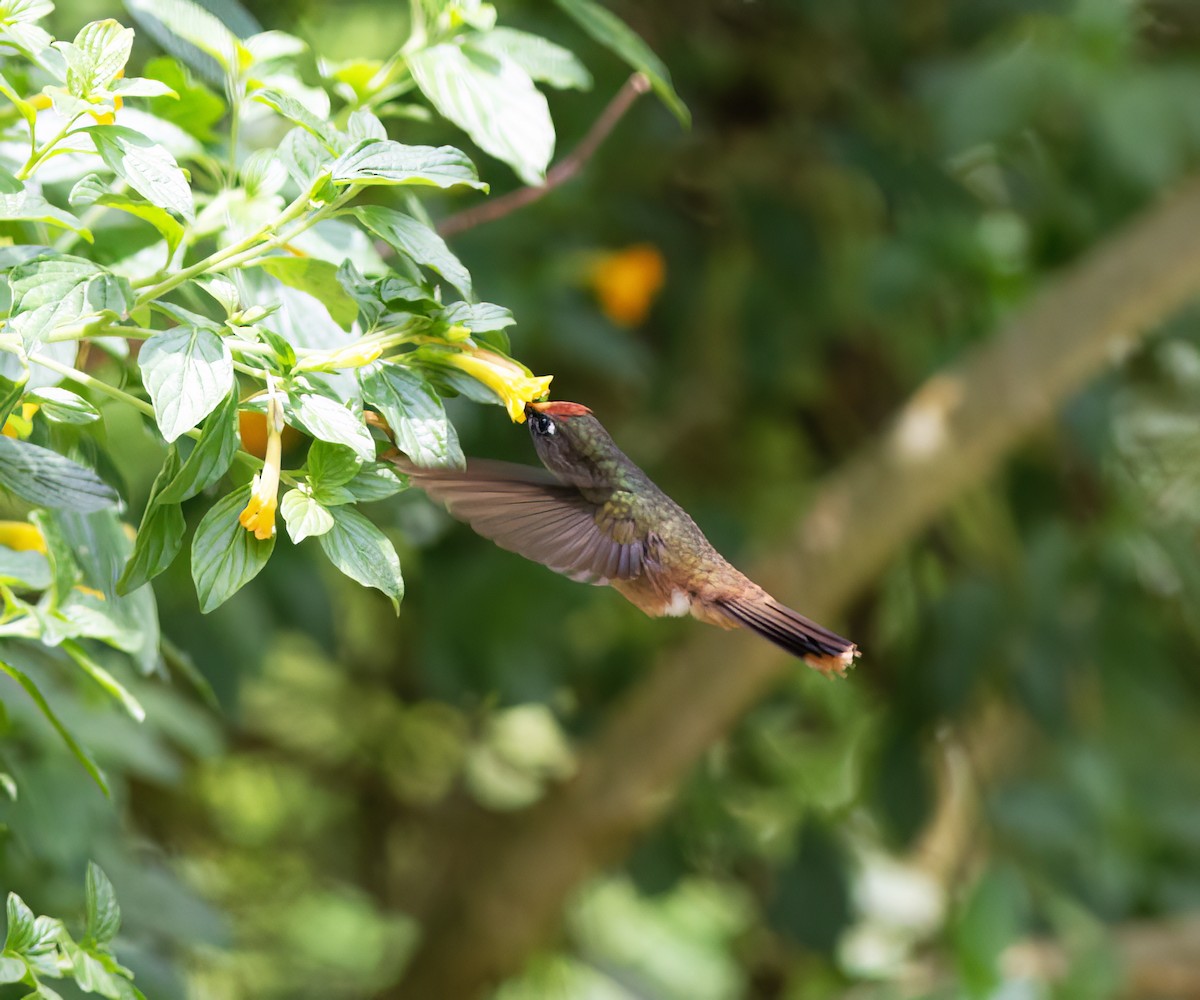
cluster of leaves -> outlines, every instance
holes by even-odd
[[[404,490],[405,480],[377,456],[384,434],[363,420],[374,409],[400,448],[418,465],[460,465],[464,459],[442,398],[461,394],[481,403],[517,404],[546,385],[508,357],[511,311],[476,299],[470,274],[437,234],[413,191],[487,191],[468,155],[453,146],[408,145],[390,138],[384,121],[431,117],[418,95],[531,184],[543,181],[555,134],[539,84],[587,88],[591,77],[572,53],[535,35],[496,26],[496,9],[478,0],[413,0],[410,38],[389,60],[316,61],[319,81],[308,82],[306,43],[280,31],[239,32],[190,0],[128,0],[127,9],[174,56],[152,59],[139,77],[126,74],[135,32],[110,19],[86,24],[71,41],[56,40],[38,23],[54,8],[48,0],[11,0],[0,5],[0,160],[0,306],[6,314],[0,347],[0,485],[29,507],[41,541],[22,552],[0,547],[1,640],[38,643],[59,650],[140,719],[143,708],[88,649],[95,641],[129,654],[144,673],[159,666],[158,623],[149,582],[173,563],[185,544],[184,502],[233,483],[208,509],[191,540],[191,572],[203,612],[220,605],[261,571],[274,550],[276,503],[294,543],[313,537],[339,571],[398,602],[404,593],[400,562],[392,542],[356,508]],[[167,449],[138,531],[126,532],[101,402],[111,400],[145,414]],[[560,0],[581,27],[646,74],[679,115],[685,114],[660,63],[624,24],[589,0]],[[0,664],[36,701],[98,781],[104,778],[22,670]],[[283,470],[279,440],[285,422],[313,439],[300,467]],[[266,450],[247,449],[240,428],[266,426]],[[231,20],[252,24],[251,16],[231,4]]]
[[[111,883],[99,866],[89,862],[86,878],[86,923],[83,937],[76,943],[60,919],[36,915],[17,894],[9,893],[6,906],[7,931],[0,957],[0,983],[19,983],[33,987],[23,1000],[59,1000],[59,994],[44,984],[44,979],[71,979],[83,990],[113,1000],[137,1000],[144,996],[132,983],[132,973],[116,961],[111,947],[121,925],[121,914]]]

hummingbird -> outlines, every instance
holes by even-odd
[[[524,419],[544,468],[487,460],[468,460],[464,470],[418,467],[394,451],[388,456],[431,498],[445,505],[450,514],[496,544],[580,582],[610,586],[649,616],[691,616],[724,629],[747,628],[826,674],[843,674],[859,653],[853,643],[783,605],[725,560],[716,550],[690,516],[622,452],[590,409],[575,402],[527,403]]]

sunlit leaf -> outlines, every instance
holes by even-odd
[[[447,280],[468,298],[473,294],[470,274],[450,250],[444,240],[425,224],[410,216],[382,206],[360,206],[353,212],[367,228],[418,264],[429,268]]]
[[[156,334],[145,342],[138,356],[143,382],[154,405],[157,422],[166,441],[172,442],[181,434],[194,427],[228,396],[233,385],[232,357],[227,346],[221,338],[207,329],[183,326]]]
[[[421,90],[442,115],[466,131],[481,148],[509,164],[526,184],[541,185],[554,150],[555,134],[545,97],[536,88],[528,73],[513,61],[463,46],[447,43],[420,50],[409,56],[409,66]]]
[[[487,192],[488,186],[479,180],[473,164],[465,154],[453,147],[408,146],[394,141],[368,139],[360,142],[342,154],[331,167],[331,178],[337,184],[353,183],[361,185],[422,185],[446,188],[464,185]]]
[[[319,541],[327,556],[339,570],[362,585],[378,589],[390,597],[397,612],[404,590],[399,559],[392,544],[377,527],[351,507],[336,507],[329,511],[334,522],[331,528],[319,536]]]
[[[250,500],[251,487],[247,484],[222,498],[207,512],[198,527],[192,543],[192,575],[203,614],[214,610],[256,576],[266,564],[274,548],[275,536],[261,541],[239,523],[239,516]]]

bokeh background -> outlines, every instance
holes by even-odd
[[[574,895],[546,946],[497,989],[500,1000],[1200,996],[1200,576],[1195,519],[1200,507],[1200,335],[1190,312],[1122,359],[909,543],[834,625],[864,648],[860,667],[835,684],[799,667],[698,763],[661,819]],[[514,353],[568,398],[582,400],[735,563],[786,544],[818,481],[878,435],[917,385],[990,335],[1034,294],[1200,164],[1200,10],[1186,0],[621,0],[612,4],[663,57],[696,121],[688,132],[651,98],[642,98],[578,179],[526,210],[453,239],[482,296],[515,310]],[[702,625],[646,619],[613,592],[578,586],[484,543],[412,493],[369,510],[400,548],[408,591],[398,620],[382,596],[358,588],[282,536],[267,571],[223,609],[201,618],[184,566],[155,581],[166,634],[203,681],[141,684],[149,718],[141,728],[65,682],[56,694],[63,715],[114,778],[115,798],[106,802],[26,704],[5,694],[3,760],[23,788],[19,802],[0,804],[0,882],[43,913],[78,914],[85,860],[95,858],[115,883],[126,921],[117,949],[149,998],[358,998],[393,994],[422,930],[412,905],[429,846],[422,833],[457,798],[496,814],[526,809],[573,772],[575,750],[641,677]],[[406,14],[396,2],[329,3],[245,3],[263,25],[297,33],[328,57],[387,56],[405,36]],[[580,139],[628,74],[549,4],[501,0],[501,19],[572,47],[596,75],[592,92],[549,94],[563,155]],[[527,436],[493,408],[454,405],[467,454],[533,461]],[[161,458],[133,415],[105,410],[134,492],[144,498]],[[64,0],[53,17],[60,36],[101,15],[130,20],[115,3]],[[470,144],[449,126],[392,122],[395,139]],[[495,192],[518,183],[501,163],[476,155]],[[431,199],[435,217],[463,206]]]

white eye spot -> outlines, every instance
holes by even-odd
[[[544,432],[548,435],[554,435],[556,432],[556,426],[553,421],[547,420],[544,428]]]

